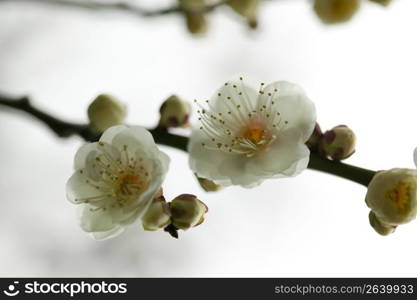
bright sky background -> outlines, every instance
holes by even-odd
[[[350,24],[328,27],[322,25],[312,12],[309,1],[268,1],[260,12],[260,30],[252,33],[226,9],[217,10],[211,17],[211,30],[205,38],[192,38],[185,30],[179,15],[152,19],[141,19],[114,13],[88,13],[77,10],[22,4],[0,5],[0,90],[18,94],[30,94],[37,105],[67,120],[86,121],[86,106],[98,93],[109,92],[129,106],[128,123],[151,126],[157,123],[157,112],[162,100],[174,92],[189,100],[208,98],[224,81],[243,75],[257,82],[287,80],[300,84],[316,104],[319,121],[324,129],[345,123],[355,130],[358,138],[357,153],[347,162],[376,170],[403,167],[413,168],[412,153],[417,144],[416,126],[417,18],[417,0],[394,0],[388,10],[367,2]],[[396,233],[387,237],[378,236],[368,224],[368,209],[364,202],[366,190],[355,183],[309,170],[294,179],[272,180],[255,189],[229,188],[216,194],[206,194],[199,188],[187,166],[187,156],[177,150],[163,148],[172,158],[171,169],[164,186],[166,198],[171,198],[181,193],[195,193],[211,207],[204,225],[181,234],[180,240],[171,239],[165,232],[144,232],[138,224],[117,238],[101,242],[94,241],[78,227],[74,206],[65,199],[65,183],[72,172],[73,156],[82,142],[78,137],[60,140],[41,124],[22,115],[0,110],[0,276],[341,276],[416,276],[417,222],[399,227]]]

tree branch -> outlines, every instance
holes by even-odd
[[[0,106],[6,107],[25,112],[42,122],[46,125],[61,138],[65,138],[73,135],[77,135],[81,137],[85,140],[91,142],[97,141],[100,135],[91,130],[88,124],[80,124],[63,121],[33,106],[30,102],[28,97],[15,98],[0,93]],[[311,152],[308,168],[314,170],[324,172],[350,180],[365,186],[369,184],[376,172],[347,164],[330,160],[319,156],[317,153]],[[149,130],[153,136],[156,143],[172,147],[186,152],[189,139],[188,137],[170,133],[165,129],[155,128]]]
[[[124,2],[107,3],[99,1],[93,0],[0,0],[0,3],[12,2],[15,3],[29,3],[49,5],[70,7],[94,11],[109,11],[120,12],[130,14],[134,16],[145,17],[154,17],[178,13],[182,13],[182,8],[178,5],[162,9],[156,10],[149,10]],[[213,10],[220,6],[224,5],[228,1],[220,1],[209,5],[204,9],[208,12]]]

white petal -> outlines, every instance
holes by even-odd
[[[74,159],[74,168],[75,170],[79,170],[85,168],[86,163],[86,159],[89,154],[97,150],[98,143],[87,143],[80,147],[77,152]]]
[[[120,151],[116,148],[111,145],[106,143],[102,143],[101,145],[98,145],[97,150],[93,150],[86,156],[85,161],[85,169],[86,175],[93,180],[98,181],[102,179],[102,173],[106,171],[111,171],[116,172],[117,167],[119,162],[117,162],[120,158]],[[97,161],[97,158],[100,158],[100,162]],[[110,168],[106,167],[110,165]]]
[[[96,240],[103,240],[112,238],[122,233],[125,229],[126,228],[122,227],[117,226],[111,230],[104,232],[95,232],[91,233],[91,236]]]
[[[111,230],[119,224],[113,222],[110,214],[106,211],[102,209],[96,209],[95,207],[88,205],[83,205],[81,212],[80,219],[80,225],[84,231],[89,232],[103,232]]]
[[[117,125],[107,129],[102,135],[100,138],[100,141],[110,144],[112,144],[113,138],[118,134],[123,131],[128,130],[126,129],[130,128],[125,125]]]
[[[153,160],[153,169],[151,174],[150,183],[145,192],[140,196],[139,201],[135,203],[132,207],[138,209],[138,217],[141,217],[146,211],[155,196],[159,191],[165,178],[167,172],[169,167],[170,160],[168,156],[164,153],[158,150],[158,158]]]
[[[261,152],[250,160],[246,171],[265,178],[294,176],[298,174],[307,167],[310,152],[307,146],[304,144],[303,139],[299,131],[292,129],[280,134],[267,151]]]
[[[210,100],[210,103],[215,110],[219,112],[223,113],[223,118],[228,119],[234,115],[239,114],[239,110],[236,106],[236,104],[240,104],[240,108],[243,112],[245,107],[246,106],[252,109],[255,107],[257,98],[257,92],[252,88],[248,86],[239,80],[240,81],[230,81],[225,84],[220,88],[216,92]],[[232,111],[231,115],[227,114],[228,111]],[[243,93],[240,96],[239,93]]]
[[[208,138],[200,131],[202,130],[194,129],[191,135],[190,140],[188,147],[189,157],[189,165],[192,171],[201,177],[213,180],[217,183],[221,180],[230,181],[228,177],[219,173],[219,168],[221,164],[230,159],[233,159],[233,155],[225,153],[221,151],[214,150],[210,150],[202,146],[203,141],[204,142],[208,143]],[[223,185],[227,185],[225,182]]]
[[[125,145],[130,155],[134,155],[136,151],[140,149],[140,150],[149,155],[157,150],[153,137],[149,131],[142,127],[138,126],[127,127],[125,126],[116,126],[107,130],[100,139],[100,141],[106,142],[111,144],[115,147],[121,151]]]
[[[77,199],[83,198],[96,197],[102,195],[102,191],[98,190],[92,186],[86,183],[86,178],[82,173],[81,175],[77,170],[70,178],[67,182],[66,187],[66,195],[68,200],[74,203],[78,204]]]
[[[273,98],[278,111],[283,121],[288,121],[288,125],[285,125],[285,129],[297,128],[302,134],[304,143],[312,134],[316,121],[316,113],[314,104],[305,94],[302,88],[295,84],[284,81],[279,81],[267,85],[264,90],[264,94],[259,96],[260,102],[269,97],[268,94],[270,93],[274,94],[274,90],[277,89],[278,91]]]

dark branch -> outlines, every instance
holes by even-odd
[[[39,120],[49,127],[53,132],[60,137],[64,138],[68,137],[72,135],[78,135],[87,141],[92,141],[97,140],[98,134],[93,132],[87,124],[79,124],[67,122],[63,121],[52,116],[42,111],[31,105],[28,97],[12,98],[0,93],[0,105],[22,111],[27,113],[31,115],[35,118]]]
[[[78,135],[87,141],[92,142],[99,140],[99,135],[90,129],[89,124],[79,124],[62,121],[38,109],[32,105],[27,97],[15,98],[0,94],[0,106],[11,108],[26,112],[45,124],[60,137],[65,138],[74,135]],[[319,171],[335,175],[355,182],[367,186],[375,174],[374,171],[361,168],[320,157],[317,153],[311,152],[308,168]],[[155,128],[149,130],[152,134],[156,143],[169,146],[186,152],[189,139],[188,137],[170,133],[165,129]]]
[[[100,135],[92,130],[88,124],[80,124],[63,121],[33,106],[27,97],[14,98],[0,93],[0,105],[6,107],[25,112],[42,122],[46,125],[61,138],[65,138],[73,135],[77,135],[81,137],[86,141],[91,142],[98,141]],[[154,137],[157,143],[173,147],[187,152],[188,137],[171,134],[165,129],[156,128],[149,130]]]

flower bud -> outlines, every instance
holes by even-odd
[[[417,213],[417,170],[407,169],[390,169],[392,170],[378,172],[373,178],[368,186],[368,189],[365,201],[367,205],[375,214],[378,219],[384,224],[395,225],[407,223],[414,219]]]
[[[255,28],[257,23],[257,12],[258,8],[259,0],[230,0],[225,3],[228,5],[238,14],[247,19],[249,25],[253,28]]]
[[[368,1],[374,2],[383,6],[388,6],[391,2],[391,0],[370,0]]]
[[[92,129],[98,132],[103,132],[110,127],[117,125],[122,124],[126,116],[126,106],[121,103],[116,99],[109,95],[101,94],[90,104],[87,111],[90,124]]]
[[[196,196],[187,194],[182,194],[174,199],[170,204],[171,211],[172,217],[171,216],[172,223],[176,228],[186,230],[192,227],[194,227],[200,224],[204,221],[204,214],[208,212],[208,208],[203,202],[196,198]]]
[[[170,210],[168,205],[165,201],[164,197],[160,197],[154,199],[150,205],[146,212],[142,217],[142,224],[144,229],[148,231],[154,231],[165,227],[171,223],[170,216],[171,218]]]
[[[184,13],[187,27],[190,33],[195,34],[203,34],[207,32],[207,21],[205,13],[205,0],[179,0],[180,6]]]
[[[394,232],[397,226],[393,225],[386,224],[380,221],[373,211],[370,211],[369,216],[369,220],[370,224],[374,229],[375,231],[381,235],[385,236],[390,234]]]
[[[319,146],[319,152],[324,156],[332,158],[334,160],[342,160],[347,158],[351,156],[355,151],[356,137],[353,131],[348,127],[344,125],[339,125],[330,130],[325,132],[320,141]]]
[[[187,102],[181,99],[175,95],[172,95],[164,102],[160,108],[160,118],[159,127],[163,128],[174,127],[182,127],[187,125],[188,123],[189,116],[191,112],[191,105]]]
[[[210,180],[205,178],[201,178],[199,177],[195,174],[200,185],[206,192],[215,192],[221,190],[223,187],[217,184]]]
[[[323,23],[330,24],[345,22],[351,19],[351,18],[357,11],[360,6],[360,0],[314,0],[314,9],[316,13]]]
[[[306,144],[311,151],[317,151],[319,143],[323,135],[322,131],[318,123],[316,123],[314,130],[310,137],[307,141]]]

